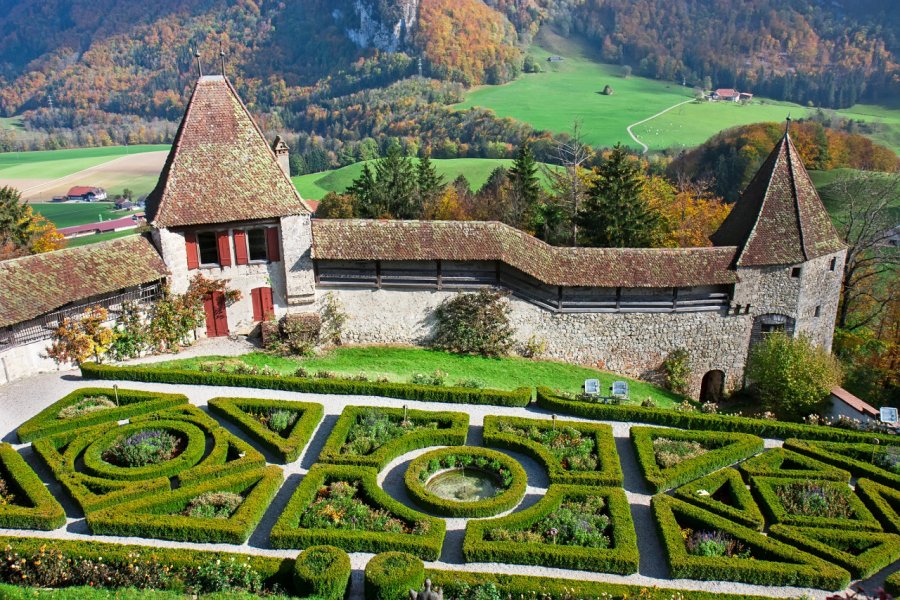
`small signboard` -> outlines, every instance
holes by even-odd
[[[628,386],[626,382],[622,381],[615,381],[612,385],[612,396],[627,398],[628,396]]]
[[[584,390],[585,394],[592,395],[596,395],[600,394],[600,383],[598,379],[587,379],[584,383]]]
[[[885,423],[892,424],[897,424],[900,419],[900,415],[898,415],[898,409],[893,407],[881,407],[880,412],[880,420]]]

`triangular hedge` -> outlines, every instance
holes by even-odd
[[[735,581],[761,585],[810,587],[829,590],[845,589],[851,580],[848,572],[821,559],[693,505],[669,496],[660,494],[652,498],[651,505],[672,577],[713,581]],[[750,550],[752,558],[699,556],[688,553],[683,532],[684,528],[700,531],[719,531],[733,538]]]
[[[176,541],[241,544],[246,541],[259,522],[283,481],[282,472],[276,465],[222,477],[208,481],[121,504],[87,515],[87,522],[94,535],[129,536],[172,540]],[[244,499],[232,515],[226,518],[204,518],[177,514],[183,511],[191,500],[206,492],[231,492],[243,495]]]
[[[0,528],[52,530],[62,526],[66,521],[64,510],[57,500],[53,497],[39,478],[13,447],[8,444],[0,443],[0,477],[6,481],[10,492],[13,496],[12,503],[0,504]]]
[[[514,417],[486,416],[484,420],[484,442],[486,446],[498,447],[525,453],[532,456],[543,464],[548,471],[550,483],[606,486],[622,486],[623,475],[619,461],[611,426],[606,424],[575,421],[542,420]],[[500,430],[504,426],[528,430],[547,431],[553,429],[571,428],[594,440],[593,453],[597,456],[598,462],[597,468],[592,470],[577,470],[564,467],[556,456],[541,442]]]
[[[756,476],[764,476],[798,478],[804,478],[850,482],[850,473],[846,471],[809,457],[783,448],[774,448],[740,463],[739,468],[745,477]]]
[[[313,466],[300,483],[271,531],[270,543],[273,548],[286,549],[299,549],[322,544],[332,545],[350,552],[370,552],[401,551],[416,555],[425,560],[436,560],[440,554],[446,527],[444,520],[428,516],[411,509],[390,496],[377,483],[378,472],[373,468],[348,465],[333,465],[318,463]],[[356,485],[360,496],[364,503],[373,508],[382,509],[408,524],[417,524],[426,531],[419,533],[400,533],[331,528],[301,528],[299,524],[303,510],[313,504],[320,489],[339,480]]]
[[[267,449],[279,457],[280,461],[285,463],[297,460],[306,446],[323,416],[323,408],[322,404],[281,400],[273,400],[246,398],[228,398],[219,397],[208,400],[211,411],[221,415],[232,422]],[[281,410],[296,413],[296,420],[284,436],[267,427],[255,415],[274,410]]]
[[[796,527],[776,524],[770,528],[769,535],[847,569],[855,579],[867,578],[900,558],[900,537],[896,534],[817,528]]]
[[[739,472],[731,468],[725,468],[684,485],[674,490],[673,495],[678,498],[690,502],[742,525],[761,531],[765,524],[764,518],[751,493],[744,483]]]
[[[818,527],[872,531],[881,531],[882,527],[862,502],[845,483],[825,480],[792,479],[776,477],[752,477],[750,483],[752,491],[768,521],[775,523],[805,527]],[[854,517],[850,518],[798,515],[788,512],[776,492],[776,488],[795,484],[813,484],[845,494]]]
[[[604,488],[553,484],[540,501],[527,509],[497,519],[481,520],[471,520],[467,523],[462,553],[467,562],[479,562],[523,564],[611,573],[628,574],[638,572],[639,558],[636,536],[627,497],[621,488]],[[597,548],[545,543],[489,540],[485,537],[489,531],[500,527],[513,530],[520,530],[530,528],[558,509],[566,499],[587,497],[601,497],[605,499],[610,525],[611,546],[607,548]]]
[[[764,446],[762,439],[754,435],[726,432],[684,430],[637,426],[632,426],[631,435],[637,455],[639,465],[645,478],[657,492],[675,487],[746,458],[762,451]],[[685,460],[668,468],[662,468],[658,464],[653,443],[657,438],[665,438],[678,441],[696,441],[709,450],[700,456]]]
[[[795,439],[789,439],[784,442],[784,447],[847,470],[855,476],[860,478],[864,477],[894,488],[900,488],[900,474],[892,472],[877,463],[878,459],[886,455],[890,452],[900,454],[900,449],[887,447],[893,445],[884,442],[874,443],[853,443],[814,441]]]
[[[864,503],[881,522],[886,531],[900,534],[900,489],[891,487],[866,479],[858,479],[856,489],[857,493]]]

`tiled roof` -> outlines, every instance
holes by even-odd
[[[150,223],[158,227],[172,227],[260,219],[309,212],[290,180],[281,169],[272,150],[228,80],[222,76],[205,76],[198,80],[157,185],[146,201]]]
[[[710,238],[718,246],[738,246],[740,250],[736,264],[743,267],[795,264],[838,251],[844,247],[789,135],[786,134],[765,161],[717,232]]]
[[[166,276],[167,270],[162,259],[149,239],[141,234],[91,245],[28,256],[0,262],[0,328],[22,322],[56,310],[68,304],[141,284],[152,282]]]
[[[524,272],[549,285],[607,287],[678,287],[736,283],[736,273],[730,268],[736,247],[671,249],[573,248],[553,247],[519,230],[498,222],[408,221],[381,221],[350,219],[313,219],[313,258],[329,260],[408,260],[501,261]]]

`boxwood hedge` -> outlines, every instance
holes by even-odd
[[[850,473],[846,471],[795,452],[782,448],[774,448],[747,460],[740,464],[739,468],[744,477],[759,476],[797,478],[810,478],[820,480],[826,480],[841,481],[847,483],[850,479]]]
[[[895,596],[900,595],[900,569],[887,577],[885,581],[885,591]]]
[[[463,556],[467,562],[482,562],[536,565],[611,573],[628,574],[637,572],[639,563],[636,535],[627,498],[622,488],[601,488],[553,484],[537,504],[522,511],[495,519],[468,521],[463,544]],[[611,547],[604,549],[577,546],[486,540],[488,532],[496,527],[517,530],[526,529],[541,521],[558,509],[566,499],[580,499],[597,496],[605,498],[610,524]]]
[[[239,473],[164,493],[158,493],[86,515],[87,524],[95,535],[107,535],[152,538],[180,541],[241,544],[246,541],[259,522],[283,482],[282,471],[274,465],[261,470]],[[241,494],[245,498],[232,515],[226,518],[207,518],[188,516],[181,514],[191,500],[207,492],[231,492]]]
[[[750,492],[744,484],[740,474],[737,470],[730,468],[725,468],[693,481],[674,490],[673,495],[678,498],[699,506],[742,525],[758,530],[762,530],[765,524],[764,518]],[[721,501],[723,491],[728,501]]]
[[[769,535],[796,547],[847,569],[855,579],[867,578],[900,558],[900,536],[895,534],[816,528],[797,527],[775,524],[769,529]]]
[[[604,424],[569,421],[542,420],[513,417],[485,416],[484,421],[484,444],[524,453],[533,457],[545,466],[551,483],[574,484],[602,486],[622,486],[623,476],[619,461],[611,426]],[[598,458],[598,468],[591,471],[577,471],[564,468],[559,459],[550,452],[548,448],[539,442],[523,437],[499,431],[502,423],[516,428],[545,430],[567,427],[575,429],[583,435],[595,439],[594,452]]]
[[[454,445],[464,445],[467,437],[469,418],[467,414],[458,412],[410,410],[398,408],[347,406],[337,421],[319,456],[319,462],[376,467],[381,469],[396,457],[412,450],[431,446]],[[352,426],[369,410],[401,420],[405,417],[413,423],[422,423],[437,422],[437,429],[420,429],[403,435],[385,443],[367,455],[344,454],[340,451],[346,441]]]
[[[736,581],[761,585],[810,587],[831,590],[845,589],[850,582],[850,574],[845,570],[807,553],[698,507],[660,493],[652,498],[651,506],[672,577],[714,581]],[[752,558],[699,556],[690,554],[686,547],[683,528],[707,531],[718,530],[739,541],[752,552]]]
[[[18,439],[23,443],[73,430],[103,423],[120,421],[144,414],[188,403],[187,397],[180,394],[170,394],[122,389],[117,391],[111,388],[82,388],[72,392],[46,408],[20,426],[17,431]],[[88,396],[105,396],[114,401],[117,393],[119,406],[86,414],[81,416],[63,419],[58,417],[61,410],[77,403]]]
[[[62,526],[66,521],[64,510],[58,502],[49,492],[42,482],[13,447],[8,444],[0,443],[0,477],[6,482],[13,499],[12,503],[0,504],[0,528],[52,530]]]
[[[294,565],[293,577],[295,590],[302,596],[315,596],[324,600],[343,600],[347,589],[351,573],[351,563],[348,554],[342,549],[326,545],[307,547],[297,558]]]
[[[510,391],[378,382],[337,379],[282,377],[215,372],[210,373],[193,370],[152,367],[122,367],[92,363],[85,363],[80,366],[82,376],[88,379],[123,380],[179,384],[242,387],[325,394],[378,396],[416,401],[524,407],[531,402],[532,388],[520,388]]]
[[[792,450],[847,470],[857,477],[864,477],[894,488],[900,488],[900,474],[894,473],[872,462],[885,452],[884,443],[894,443],[894,438],[900,438],[900,436],[883,436],[876,438],[878,442],[871,440],[867,443],[823,442],[814,442],[797,439],[786,439],[784,446]]]
[[[373,557],[367,564],[364,571],[364,592],[366,600],[402,600],[410,597],[410,590],[420,591],[423,586],[425,575],[424,564],[420,558],[403,552],[384,552]]]
[[[313,466],[297,488],[271,531],[270,542],[273,548],[301,548],[325,543],[339,547],[349,552],[382,552],[392,550],[406,551],[427,560],[436,560],[440,553],[445,533],[445,522],[410,509],[387,494],[377,483],[377,471],[371,468],[345,465],[329,465],[320,463]],[[306,529],[298,526],[302,510],[314,502],[319,489],[335,481],[347,481],[358,485],[358,492],[366,503],[385,510],[408,523],[423,522],[427,524],[427,532],[420,534],[394,533],[383,531],[365,531],[349,529]]]
[[[900,534],[900,489],[889,487],[867,479],[858,479],[856,487],[857,493],[864,503],[879,520],[887,531]]]
[[[811,482],[823,488],[831,488],[840,492],[845,492],[853,518],[824,517],[793,514],[787,511],[776,492],[776,487],[794,484],[808,484],[811,480],[804,478],[793,479],[774,477],[751,477],[750,482],[751,489],[768,521],[775,523],[805,527],[822,527],[852,530],[881,531],[881,526],[872,514],[858,497],[854,495],[846,483],[824,480]]]
[[[628,405],[603,404],[560,398],[549,388],[537,387],[537,405],[550,411],[598,420],[648,423],[685,429],[735,432],[752,434],[765,438],[787,439],[792,437],[821,440],[870,442],[877,437],[883,444],[900,445],[900,436],[885,436],[824,426],[816,426],[773,420],[759,419],[728,415],[717,415],[698,412],[684,412],[675,410]]]
[[[662,491],[685,483],[762,451],[764,446],[763,440],[753,435],[729,432],[697,431],[633,426],[630,431],[636,452],[638,463],[645,478],[656,491]],[[666,468],[659,467],[653,443],[656,438],[664,438],[681,441],[695,441],[701,443],[708,451],[697,457],[686,459],[676,465]]]
[[[286,463],[294,461],[298,458],[309,441],[322,418],[324,413],[322,404],[282,400],[274,400],[247,398],[226,398],[218,397],[210,399],[208,404],[211,411],[219,414],[232,422],[267,449],[279,457],[280,461]],[[266,411],[268,410],[284,410],[296,412],[297,418],[285,437],[265,426],[248,411]]]
[[[405,472],[404,479],[410,498],[419,506],[431,512],[448,517],[485,517],[495,515],[515,507],[523,499],[527,486],[527,474],[518,462],[505,454],[485,448],[466,446],[456,446],[431,451],[413,459]],[[500,468],[508,470],[511,478],[510,485],[492,497],[474,501],[456,501],[443,498],[427,490],[424,483],[436,472],[448,468],[448,461],[452,461],[456,468],[460,468],[467,463],[470,458],[474,462],[480,459],[489,465],[494,462],[496,466],[488,466],[483,469],[491,473]]]

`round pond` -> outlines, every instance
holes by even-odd
[[[439,497],[447,500],[465,502],[470,502],[482,500],[494,497],[500,490],[500,483],[495,476],[488,472],[480,469],[466,468],[452,469],[440,472],[431,477],[425,485],[425,489]]]

